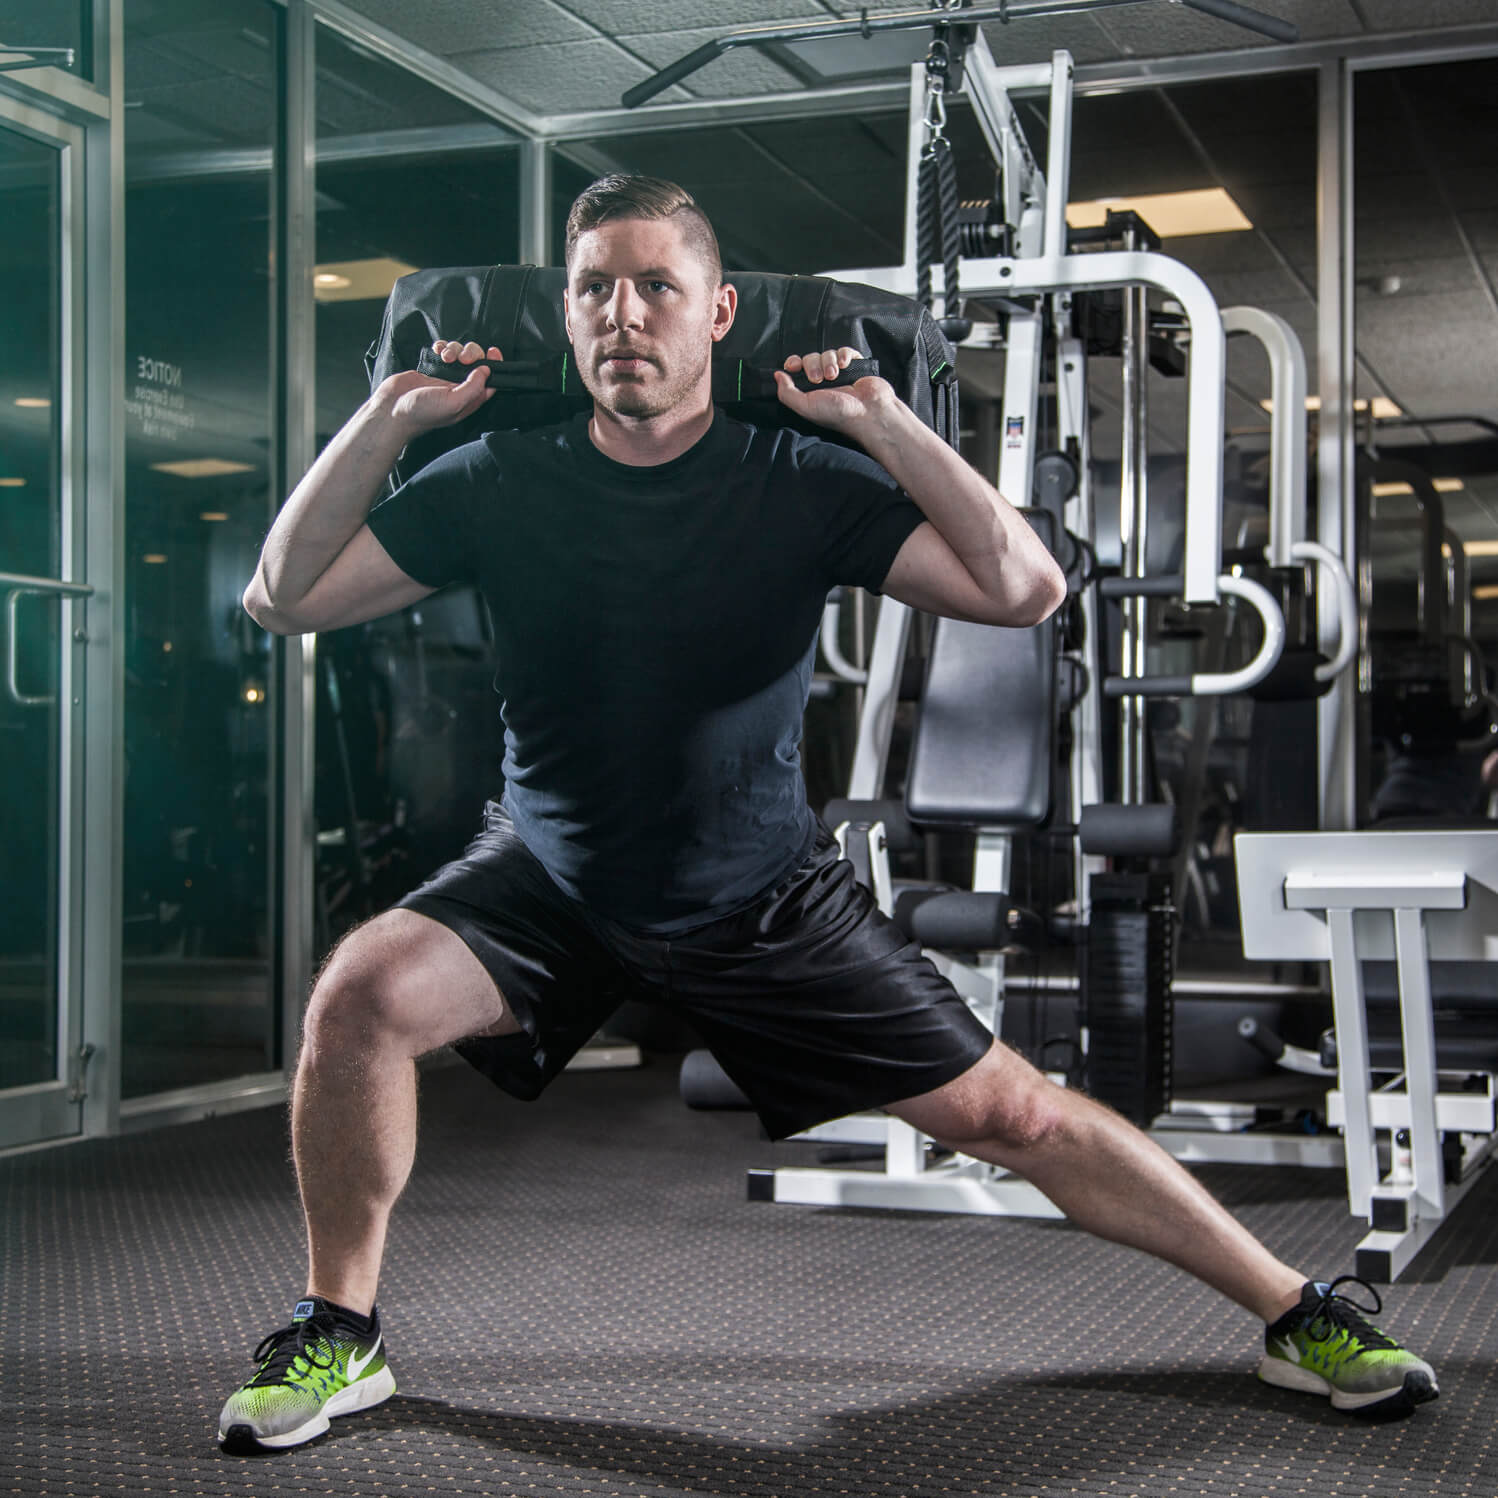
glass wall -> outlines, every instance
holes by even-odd
[[[57,598],[0,585],[0,634],[7,656],[0,700],[0,753],[6,769],[0,783],[0,1079],[0,1089],[42,1082],[55,1076],[57,1035],[58,703],[60,607]],[[53,579],[62,573],[58,414],[61,408],[61,338],[59,320],[60,188],[57,150],[0,127],[0,206],[8,294],[0,302],[0,345],[7,353],[0,379],[0,572]]]
[[[1370,825],[1470,824],[1487,820],[1498,773],[1491,755],[1498,708],[1492,696],[1498,652],[1498,192],[1491,167],[1498,144],[1498,60],[1359,74],[1355,98],[1358,394],[1364,398],[1358,475],[1368,633],[1362,673],[1361,806]]]
[[[72,48],[73,56],[70,62],[43,56],[40,60],[92,82],[94,71],[92,37],[94,21],[92,0],[0,0],[0,40],[8,50],[29,51],[34,48]]]
[[[124,1032],[122,1095],[128,1097],[270,1069],[278,1064],[268,930],[271,680],[269,642],[239,607],[269,517],[272,150],[276,132],[276,53],[280,9],[266,0],[224,0],[210,8],[163,7],[145,0],[125,0],[126,421],[125,583]]]
[[[474,590],[448,591],[390,618],[320,636],[318,644],[315,813],[317,824],[315,943],[319,955],[351,924],[383,908],[467,843],[486,797],[499,794],[502,728],[492,688],[488,620]],[[379,334],[384,303],[397,277],[417,269],[512,262],[517,254],[518,155],[513,136],[470,108],[320,26],[317,35],[317,441],[324,444],[369,394],[363,356]]]

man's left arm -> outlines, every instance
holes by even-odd
[[[792,412],[854,440],[888,472],[928,518],[902,545],[883,583],[882,592],[923,611],[995,625],[1023,627],[1039,623],[1064,601],[1067,586],[1061,569],[1023,516],[904,404],[885,380],[868,376],[845,388],[799,392],[789,376],[799,370],[814,384],[836,377],[859,352],[845,348],[790,358],[776,378],[780,401]]]

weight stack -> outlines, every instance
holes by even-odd
[[[1168,874],[1096,874],[1091,881],[1091,913],[1086,946],[1083,990],[1085,1023],[1089,1032],[1084,1081],[1089,1093],[1144,1128],[1169,1105],[1172,1068],[1172,962],[1174,913]]]

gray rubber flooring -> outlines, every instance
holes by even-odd
[[[268,1111],[0,1161],[0,1495],[674,1495],[1105,1495],[1116,1498],[1498,1494],[1498,1170],[1490,1173],[1388,1299],[1383,1324],[1436,1362],[1444,1395],[1406,1421],[1371,1427],[1253,1379],[1260,1329],[1244,1314],[1177,1272],[1058,1224],[905,1214],[845,1213],[746,1202],[744,1173],[752,1165],[809,1162],[807,1146],[765,1144],[747,1115],[687,1113],[665,1061],[639,1072],[566,1076],[539,1105],[513,1104],[461,1066],[424,1077],[422,1153],[394,1226],[381,1304],[399,1394],[379,1409],[337,1421],[326,1439],[278,1457],[226,1458],[214,1443],[216,1414],[261,1335],[283,1324],[300,1289],[301,1233],[281,1114]],[[1332,1173],[1212,1167],[1207,1181],[1287,1258],[1324,1277],[1349,1269],[1358,1232]]]

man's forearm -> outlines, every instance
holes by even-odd
[[[258,590],[271,609],[294,609],[362,526],[375,499],[407,440],[405,432],[372,397],[345,425],[322,452],[282,508],[265,541],[252,591]]]

